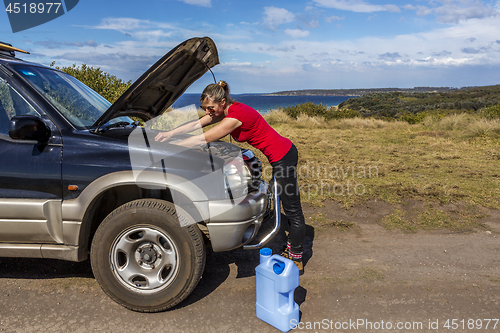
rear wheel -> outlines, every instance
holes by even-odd
[[[94,275],[103,290],[116,302],[134,311],[147,312],[157,312],[173,307],[184,299],[194,290],[202,275],[205,263],[205,249],[201,234],[194,220],[183,210],[175,207],[172,203],[154,199],[140,199],[121,206],[108,215],[98,228],[92,242],[91,253],[91,262]]]

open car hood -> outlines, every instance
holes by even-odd
[[[123,93],[118,99],[95,123],[92,128],[97,129],[112,119],[121,116],[133,116],[138,117],[146,121],[159,115],[176,101],[190,85],[206,73],[211,68],[219,63],[218,54],[215,44],[209,37],[189,39],[178,45],[165,55],[152,66]]]

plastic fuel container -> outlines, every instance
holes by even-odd
[[[271,249],[267,248],[260,249],[260,263],[256,268],[256,314],[258,318],[284,332],[287,332],[299,322],[299,306],[294,300],[294,291],[299,285],[299,271],[296,265],[290,260],[277,255],[271,255]]]
[[[272,255],[272,250],[269,248],[262,248],[260,251],[260,264],[261,264],[266,261],[270,259]]]

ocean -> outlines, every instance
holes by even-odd
[[[269,110],[276,109],[280,107],[285,107],[308,102],[312,102],[316,104],[322,103],[324,105],[329,107],[336,106],[344,101],[354,97],[342,96],[278,96],[272,95],[272,96],[261,94],[232,94],[232,98],[239,102],[249,105],[263,114],[269,112]],[[173,105],[174,108],[178,108],[194,104],[198,107],[200,104],[200,94],[187,93],[189,94],[183,94]]]

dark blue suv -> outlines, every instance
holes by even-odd
[[[176,137],[165,143],[154,142],[154,137],[163,126],[172,125],[190,115],[189,110],[172,110],[171,105],[191,84],[218,63],[217,48],[209,37],[189,39],[171,50],[145,73],[113,104],[73,77],[60,71],[16,58],[14,52],[22,51],[0,42],[0,257],[53,258],[74,261],[90,260],[95,277],[105,292],[118,303],[134,311],[151,312],[165,310],[179,303],[193,291],[202,275],[205,263],[206,245],[216,251],[223,251],[243,247],[248,249],[259,248],[272,238],[279,227],[279,201],[275,187],[271,188],[261,179],[261,164],[252,152],[224,142],[216,142],[193,150],[175,145]]]

